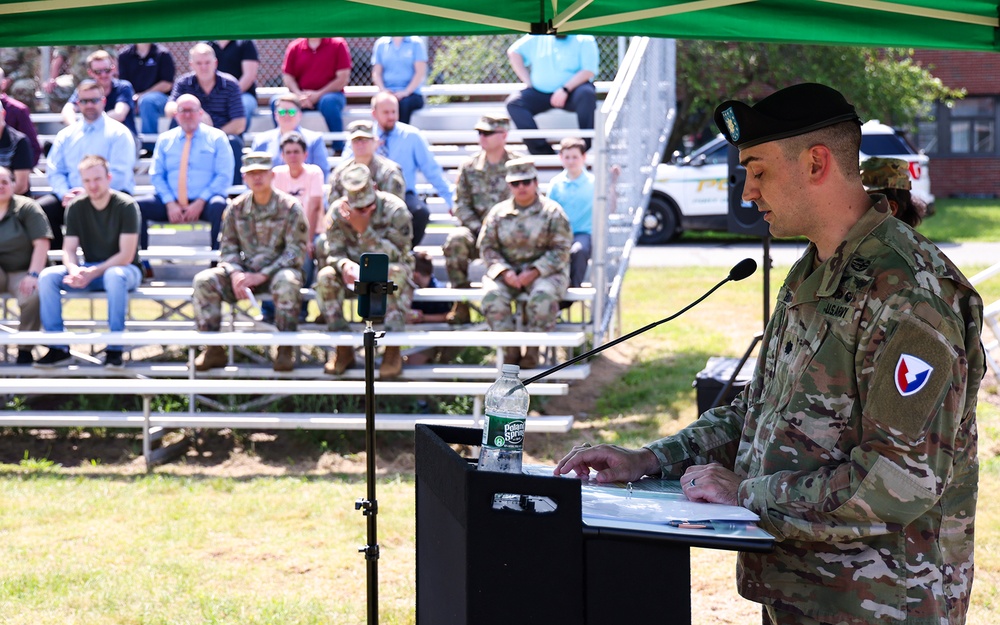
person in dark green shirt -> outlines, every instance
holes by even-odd
[[[124,331],[128,294],[141,284],[142,274],[137,253],[140,221],[139,206],[133,198],[110,188],[111,177],[107,161],[101,156],[85,156],[78,165],[85,193],[68,206],[66,216],[66,234],[63,244],[63,264],[45,269],[39,279],[42,327],[47,332],[60,332],[64,330],[62,314],[62,291],[103,291],[107,293],[109,331]],[[52,345],[47,355],[34,364],[39,367],[49,367],[68,363],[72,358],[66,345]],[[123,367],[121,346],[109,346],[106,350],[106,367],[115,369]],[[82,248],[84,257],[83,265],[78,263],[78,248]]]

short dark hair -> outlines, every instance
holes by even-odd
[[[803,151],[817,145],[823,145],[829,148],[839,167],[847,178],[861,180],[859,156],[861,141],[861,129],[856,121],[845,121],[804,134],[778,140],[787,159],[794,159]]]
[[[302,134],[292,131],[283,136],[280,142],[280,148],[282,152],[286,144],[291,143],[296,143],[305,151],[307,151],[307,144]]]
[[[433,276],[433,263],[431,258],[425,251],[418,251],[414,253],[414,272],[419,274]]]

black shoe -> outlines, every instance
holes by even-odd
[[[68,363],[72,361],[72,357],[68,350],[51,348],[46,355],[34,363],[34,367],[45,368],[50,368]]]
[[[124,365],[121,351],[106,350],[105,355],[105,368],[110,369],[124,369]]]
[[[28,365],[33,364],[34,360],[31,350],[19,350],[17,357],[16,364],[21,365]]]

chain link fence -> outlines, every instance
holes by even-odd
[[[605,224],[593,232],[592,280],[599,294],[594,306],[594,345],[609,335],[621,294],[621,290],[630,255],[636,243],[650,196],[657,166],[660,162],[676,115],[675,44],[673,40],[635,37],[630,44],[618,76],[600,111],[597,138],[595,224]]]
[[[465,37],[427,37],[429,64],[428,84],[485,84],[519,82],[509,65],[505,50],[521,35],[493,35]],[[0,48],[0,63],[11,82],[9,92],[37,112],[43,111],[41,87],[43,57],[38,48]],[[282,87],[281,66],[290,39],[255,40],[260,64],[257,84],[261,87]],[[350,85],[371,85],[371,57],[376,38],[347,38],[353,62]],[[613,81],[626,49],[624,37],[597,37],[601,61],[597,81]],[[86,78],[85,58],[102,46],[67,46],[59,48],[67,53],[69,61],[65,70],[79,80]],[[188,71],[188,52],[194,42],[170,42],[161,44],[172,53],[179,76]],[[116,43],[103,47],[116,55],[123,46]]]

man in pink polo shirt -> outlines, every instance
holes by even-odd
[[[349,80],[352,64],[351,53],[344,38],[302,38],[292,41],[287,48],[282,68],[282,76],[285,86],[298,97],[303,109],[319,110],[323,116],[330,132],[339,132],[343,130],[342,113],[346,103],[343,91]],[[338,152],[343,151],[344,141],[334,141],[333,149]],[[272,100],[272,114],[275,105]]]

